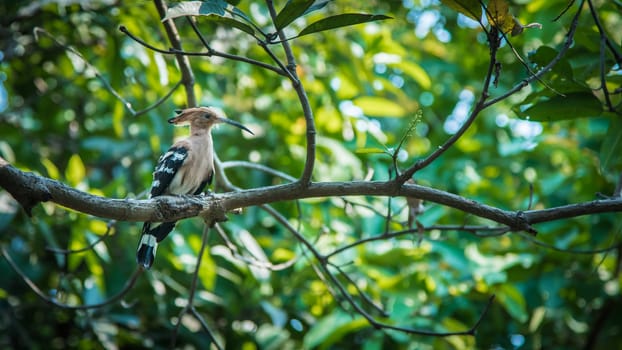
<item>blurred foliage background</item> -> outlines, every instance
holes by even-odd
[[[237,259],[221,237],[211,233],[201,269],[195,305],[221,343],[228,348],[285,349],[289,348],[518,349],[622,348],[620,273],[622,221],[619,214],[600,214],[539,224],[537,240],[520,233],[483,237],[460,231],[438,230],[367,243],[340,253],[333,258],[365,292],[390,313],[390,323],[441,332],[467,329],[476,322],[491,293],[497,298],[474,336],[424,337],[374,329],[331,294],[331,287],[315,275],[314,262],[291,234],[264,210],[247,208],[222,226],[241,256],[278,264],[297,258],[289,268],[271,271]],[[174,58],[144,48],[117,30],[122,25],[147,42],[164,49],[170,47],[153,2],[92,1],[2,1],[0,9],[0,155],[18,168],[35,172],[91,193],[112,198],[140,198],[148,187],[156,160],[185,129],[173,129],[166,122],[174,109],[186,106],[186,95],[180,86],[162,103],[144,113],[135,113],[154,105],[179,83],[181,76]],[[402,170],[440,145],[462,124],[481,90],[490,55],[485,35],[477,23],[434,0],[365,1],[335,1],[291,24],[285,31],[290,36],[322,17],[349,12],[384,14],[394,18],[305,36],[292,41],[300,75],[316,118],[318,147],[314,181],[389,180],[392,158],[372,150],[394,149],[413,122],[419,120],[397,158]],[[586,3],[571,50],[540,83],[534,83],[502,103],[484,111],[457,144],[434,163],[416,174],[417,182],[507,210],[539,209],[585,201],[613,193],[621,171],[621,66],[609,50],[601,52],[601,37]],[[0,348],[68,348],[167,347],[181,308],[186,304],[203,228],[200,219],[187,219],[160,247],[156,263],[119,302],[104,308],[79,311],[58,309],[39,299],[3,258],[0,262]],[[31,219],[0,191],[0,243],[27,276],[52,298],[74,305],[100,302],[121,290],[135,268],[135,250],[141,223],[104,221],[45,202],[35,208]],[[265,69],[216,57],[190,57],[199,104],[217,106],[255,131],[255,136],[243,135],[233,128],[221,127],[214,132],[218,155],[222,161],[240,160],[266,165],[296,177],[304,168],[305,126],[300,104],[289,82]],[[387,207],[394,215],[388,226],[392,232],[406,228],[407,214],[404,198],[326,198],[274,204],[276,209],[325,254],[348,243],[385,233]],[[564,1],[510,1],[511,11],[522,22],[543,24],[510,38],[512,46],[534,72],[557,54],[578,5]],[[266,53],[246,33],[200,17],[197,24],[214,49],[270,63]],[[530,74],[506,42],[499,50],[499,75],[491,96],[499,96]],[[596,0],[590,3],[619,56],[622,39],[621,2]],[[424,225],[490,225],[485,220],[433,203],[426,203],[426,211],[417,218]],[[230,181],[241,188],[254,188],[286,181],[255,169],[241,166],[225,169]],[[184,316],[177,343],[192,348],[206,348],[210,341],[194,318]],[[260,28],[270,28],[271,20],[264,2],[234,1]],[[201,43],[185,20],[176,20],[185,51],[201,51]],[[109,235],[85,253],[61,254],[48,250],[83,248],[105,235]],[[613,108],[608,108],[600,83],[603,75],[607,82]],[[285,57],[279,45],[273,45],[277,57]],[[553,21],[569,5],[568,13]]]

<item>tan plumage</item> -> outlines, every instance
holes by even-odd
[[[177,115],[167,121],[175,125],[190,125],[190,134],[187,138],[177,141],[159,160],[153,175],[153,181],[150,193],[150,198],[162,195],[177,195],[198,194],[202,192],[206,185],[211,184],[214,171],[214,152],[211,128],[217,123],[227,123],[238,127],[252,134],[252,132],[241,124],[226,118],[210,107],[198,107],[175,111]],[[150,222],[144,222],[141,238],[137,252],[137,261],[139,265],[146,269],[150,268],[153,263],[158,242],[162,241],[174,228],[175,222],[154,223]]]

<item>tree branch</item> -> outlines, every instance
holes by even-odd
[[[454,134],[424,159],[418,161],[402,174],[396,178],[396,182],[400,185],[404,184],[408,180],[419,170],[424,168],[432,163],[451,147],[452,145],[460,139],[469,128],[483,109],[485,109],[485,103],[490,93],[488,93],[493,73],[494,73],[497,60],[496,57],[500,42],[498,35],[498,31],[493,27],[488,33],[488,39],[490,46],[490,58],[480,97],[478,101],[467,119],[455,134]]]
[[[149,49],[162,54],[172,55],[195,56],[211,57],[212,56],[238,61],[250,64],[273,71],[279,75],[286,76],[287,74],[284,70],[266,63],[252,59],[218,51],[210,47],[207,52],[191,52],[174,49],[169,49],[167,50],[156,47],[146,42],[133,34],[124,26],[120,26],[118,31],[120,31],[139,44]]]
[[[503,100],[513,95],[531,83],[532,81],[537,80],[552,69],[561,59],[565,55],[567,50],[571,47],[574,42],[574,35],[578,26],[578,22],[583,6],[585,0],[580,4],[576,13],[571,22],[570,27],[566,35],[566,39],[562,47],[559,51],[556,57],[551,60],[547,65],[534,74],[530,75],[512,88],[501,95],[490,99],[485,103],[483,107],[486,108]]]
[[[316,144],[316,131],[313,113],[305,89],[301,83],[296,71],[296,62],[290,46],[282,30],[278,30],[279,39],[283,40],[281,44],[285,52],[288,65],[286,68],[289,73],[290,80],[297,94],[302,107],[306,125],[306,137],[307,141],[306,150],[306,158],[304,168],[299,180],[300,184],[304,187],[310,184],[315,162]],[[265,0],[274,24],[277,15],[272,0]],[[270,54],[271,51],[264,45],[264,49]]]
[[[194,85],[195,81],[194,74],[191,67],[189,59],[186,55],[176,54],[175,56],[181,71],[183,84],[186,92],[187,102],[189,107],[193,107],[197,105],[196,96],[194,92]],[[164,27],[172,47],[177,50],[181,51],[182,49],[180,37],[174,22],[171,18],[163,22]],[[160,18],[165,18],[167,6],[164,0],[154,0],[154,3],[157,9]]]
[[[39,202],[48,200],[68,208],[99,217],[124,221],[173,221],[200,215],[205,220],[224,221],[228,212],[240,208],[276,202],[308,198],[343,196],[394,196],[415,197],[423,200],[440,204],[508,226],[513,231],[523,231],[535,233],[532,224],[592,214],[622,211],[622,198],[599,200],[540,210],[520,211],[510,211],[497,208],[451,193],[418,185],[406,184],[396,190],[393,181],[364,181],[312,183],[307,188],[295,183],[264,187],[237,192],[230,192],[200,196],[161,196],[146,200],[122,199],[111,199],[86,193],[65,185],[61,182],[19,170],[0,158],[0,186],[7,190],[27,211]]]

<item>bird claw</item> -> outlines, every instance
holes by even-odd
[[[213,194],[213,192],[208,189],[204,192],[199,193],[198,196],[202,197],[202,198],[210,196],[214,195]]]

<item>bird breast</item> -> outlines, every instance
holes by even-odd
[[[188,155],[182,166],[175,175],[170,185],[171,194],[193,194],[198,188],[209,176],[213,170],[213,144],[210,134],[199,137],[192,136],[185,140],[188,144],[184,145],[188,148]]]

